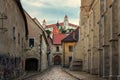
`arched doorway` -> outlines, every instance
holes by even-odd
[[[54,56],[54,65],[60,65],[61,63],[61,57],[59,55],[55,55],[57,56]]]
[[[38,60],[34,58],[28,58],[30,59],[26,59],[25,64],[25,71],[37,71],[38,69]]]

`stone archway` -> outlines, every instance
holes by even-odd
[[[61,57],[59,55],[55,55],[57,56],[54,56],[54,65],[61,65]]]
[[[38,69],[38,60],[34,58],[29,58],[25,60],[25,71],[37,71]]]

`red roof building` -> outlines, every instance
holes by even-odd
[[[57,34],[53,34],[53,44],[56,45],[61,45],[61,41],[68,35],[59,33]]]

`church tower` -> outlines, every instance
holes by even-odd
[[[42,25],[44,29],[46,26],[46,20],[44,18],[43,23]]]
[[[69,22],[68,17],[66,14],[64,18],[64,24],[66,30]]]

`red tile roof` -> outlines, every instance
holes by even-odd
[[[46,25],[46,28],[49,28],[56,27],[56,24],[49,24],[51,25]],[[67,25],[74,27],[78,28],[77,27],[79,26],[71,23],[70,23]],[[62,22],[58,24],[60,25],[58,26],[64,26],[64,23]]]
[[[63,40],[66,36],[66,34],[62,34],[60,33],[58,34],[53,34],[53,44],[61,44],[61,40]]]

